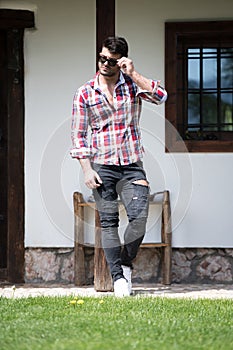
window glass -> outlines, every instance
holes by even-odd
[[[221,88],[228,88],[232,89],[233,87],[233,48],[224,48],[226,49],[221,49]]]
[[[213,125],[217,123],[217,95],[215,94],[203,94],[202,101],[202,124],[203,122],[204,126],[207,126],[206,124],[209,124],[208,127],[208,131],[209,130],[213,129],[216,130],[215,125]]]
[[[205,48],[203,50],[203,88],[206,89],[217,88],[217,49],[213,49]]]
[[[188,96],[188,125],[190,126],[193,124],[200,124],[200,98],[199,94],[194,94],[190,93]]]
[[[233,131],[233,93],[222,93],[221,96],[221,130],[224,131]]]
[[[189,48],[188,51],[188,87],[191,88],[199,88],[200,86],[200,49],[195,49]]]

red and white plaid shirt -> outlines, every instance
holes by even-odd
[[[139,125],[141,110],[142,99],[157,104],[163,103],[167,97],[167,93],[163,88],[157,87],[157,81],[151,79],[152,93],[140,89],[132,80],[129,76],[120,72],[120,76],[115,88],[113,97],[114,105],[110,105],[105,95],[101,90],[98,83],[99,72],[94,78],[78,89],[74,97],[73,103],[72,120],[72,143],[71,156],[78,159],[87,158],[96,163],[110,165],[128,165],[142,159],[144,150],[141,140],[141,133]],[[91,131],[89,138],[89,130]]]

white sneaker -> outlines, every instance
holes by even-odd
[[[128,282],[128,286],[129,294],[131,294],[132,290],[132,280],[131,282],[132,271],[130,267],[123,265],[121,266],[123,270],[123,274],[125,278]]]
[[[128,284],[125,278],[121,278],[114,282],[114,293],[116,297],[121,297],[128,296],[130,295],[128,287]]]

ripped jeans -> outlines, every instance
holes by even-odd
[[[93,192],[99,214],[102,234],[102,244],[110,270],[113,281],[123,277],[123,271],[121,265],[133,267],[132,262],[135,258],[146,231],[146,224],[148,215],[149,197],[149,187],[141,160],[139,162],[127,165],[122,165],[118,166],[112,165],[108,165],[92,164],[94,170],[98,173],[104,183]],[[119,220],[119,207],[118,194],[124,206],[128,217],[128,224],[124,233],[124,241],[123,248],[118,234]],[[138,180],[145,180],[147,185],[133,183]]]

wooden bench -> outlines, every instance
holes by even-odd
[[[75,285],[81,286],[86,284],[85,271],[85,255],[84,248],[89,245],[84,242],[84,224],[85,226],[84,213],[85,207],[89,206],[93,207],[95,214],[95,236],[94,259],[94,287],[96,291],[112,291],[112,281],[104,254],[103,248],[101,246],[101,232],[99,215],[94,202],[85,202],[83,196],[80,192],[75,192],[73,195],[75,222],[75,244],[74,248],[75,254],[75,263],[74,267],[75,271]],[[162,205],[161,232],[161,242],[157,243],[142,243],[140,248],[148,248],[160,247],[162,251],[162,280],[163,284],[167,285],[171,284],[171,268],[172,246],[171,214],[170,203],[170,198],[169,191],[165,190],[165,191],[156,193],[150,197],[150,205]],[[161,198],[161,194],[163,199],[157,200],[157,196]]]

